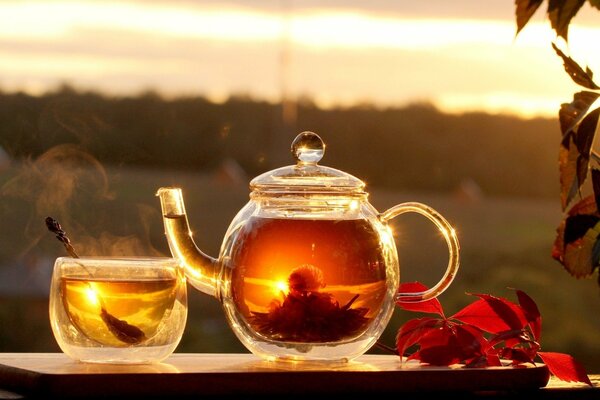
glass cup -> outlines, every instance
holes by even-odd
[[[51,283],[49,308],[51,326],[55,337],[62,351],[72,358],[83,362],[131,364],[160,362],[175,350],[183,334],[187,316],[187,302],[186,281],[181,264],[172,258],[79,258],[62,257],[56,260]]]

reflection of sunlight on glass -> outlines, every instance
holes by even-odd
[[[85,290],[85,294],[87,299],[90,304],[94,306],[98,306],[99,302],[98,295],[94,289],[90,284]]]
[[[386,225],[388,226],[382,226],[384,227],[378,229],[382,243],[393,248],[395,244],[395,239],[399,238],[395,234],[394,230],[392,226]]]
[[[199,279],[203,276],[200,270],[196,269],[192,266],[186,263],[184,263],[184,268],[185,266],[186,273],[188,273],[194,278]]]
[[[281,280],[279,281],[275,281],[273,284],[274,294],[278,295],[282,293],[286,295],[287,295],[289,291],[289,287],[287,283],[287,282]]]

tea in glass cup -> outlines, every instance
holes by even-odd
[[[83,362],[106,363],[145,363],[160,362],[173,352],[181,339],[187,318],[187,303],[186,282],[182,267],[178,261],[172,258],[77,258],[64,257],[56,259],[50,291],[50,320],[54,335],[62,351],[72,358]]]

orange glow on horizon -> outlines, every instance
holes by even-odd
[[[283,292],[286,296],[289,292],[289,287],[286,282],[280,280],[276,281],[265,279],[245,277],[244,281],[250,291],[255,286],[257,296],[254,296],[254,300],[246,299],[247,306],[259,312],[269,312],[268,304],[274,300],[281,300]],[[362,295],[353,303],[355,307],[362,307],[371,300],[369,295],[374,292],[377,292],[384,288],[385,282],[381,282],[368,283],[360,285],[353,285],[351,289],[353,294],[357,294]],[[328,285],[322,290],[332,294],[343,294],[349,291],[349,287],[345,285]],[[266,296],[269,298],[266,301],[260,296]],[[271,289],[270,293],[266,289]]]
[[[141,2],[0,1],[0,14],[4,17],[0,29],[0,70],[3,90],[21,90],[38,95],[66,81],[84,89],[100,90],[113,94],[132,94],[151,87],[168,97],[199,92],[216,101],[223,101],[230,93],[249,93],[261,99],[277,102],[281,94],[278,62],[284,35],[290,47],[289,97],[308,94],[322,108],[368,102],[384,105],[397,105],[424,98],[448,113],[479,110],[495,113],[513,113],[527,117],[540,115],[554,117],[560,104],[569,99],[572,85],[549,44],[555,37],[547,20],[533,19],[516,39],[513,14],[492,19],[460,18],[420,18],[348,9],[318,8],[293,11],[287,19],[279,12],[247,7],[160,2],[149,4]],[[600,53],[597,40],[600,30],[597,26],[581,25],[576,18],[569,31],[570,54],[583,65],[600,66]],[[250,75],[226,67],[241,63],[257,64]]]

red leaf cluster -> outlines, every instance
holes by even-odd
[[[419,303],[397,301],[397,305],[406,310],[434,314],[439,317],[424,317],[410,320],[399,329],[396,340],[396,347],[399,355],[431,365],[449,365],[461,363],[469,367],[502,366],[502,359],[514,365],[534,362],[538,356],[548,367],[551,373],[561,380],[582,382],[592,385],[583,367],[570,355],[558,353],[539,352],[542,322],[539,310],[533,299],[521,290],[515,290],[518,304],[503,298],[485,294],[474,294],[478,299],[450,317],[446,317],[440,302],[434,299]],[[401,285],[399,292],[408,293],[426,290],[425,285],[415,282]],[[416,348],[412,354],[407,354],[410,348]]]

